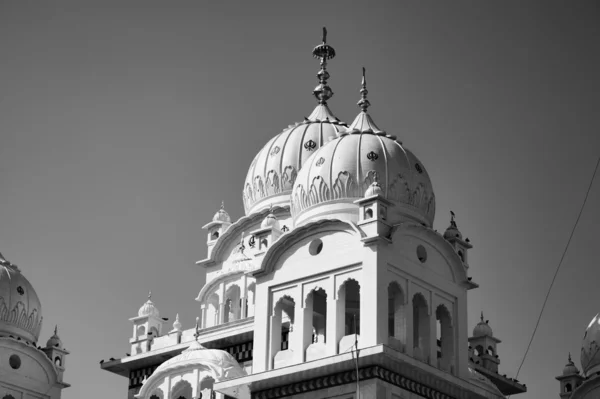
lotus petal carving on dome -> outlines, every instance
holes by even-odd
[[[354,197],[359,196],[359,191],[357,183],[355,182],[350,173],[346,171],[341,171],[338,175],[333,185],[333,199],[338,199],[343,198]]]
[[[261,176],[256,176],[254,180],[254,191],[256,194],[256,196],[260,198],[265,196],[264,184]]]
[[[309,191],[309,206],[319,203],[331,200],[330,194],[330,190],[326,183],[321,176],[316,176],[311,183]]]
[[[34,308],[29,314],[27,308],[23,302],[19,301],[14,305],[12,309],[9,309],[5,299],[6,298],[0,297],[0,322],[4,322],[8,324],[11,324],[21,329],[28,331],[37,337],[40,332],[43,318],[39,317],[38,310]]]
[[[388,199],[392,201],[401,202],[407,203],[409,199],[410,195],[410,189],[408,183],[405,179],[402,174],[397,174],[392,182],[389,186],[388,193]]]
[[[272,170],[270,170],[267,174],[266,186],[266,190],[267,196],[273,195],[277,194],[281,192],[281,190],[279,182],[279,177],[276,171]]]
[[[290,190],[292,189],[294,184],[297,177],[297,172],[295,167],[291,166],[286,166],[283,170],[283,176],[282,174],[281,184],[283,188],[283,190]]]

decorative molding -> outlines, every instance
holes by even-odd
[[[275,399],[298,394],[330,388],[336,386],[354,383],[356,382],[356,371],[352,370],[285,385],[252,393],[252,399]],[[446,394],[439,390],[418,382],[379,366],[371,366],[359,369],[359,380],[363,381],[371,379],[379,379],[410,392],[429,399],[458,399],[458,397]]]
[[[2,296],[0,296],[0,321],[5,323],[10,324],[27,331],[35,337],[39,336],[41,330],[43,318],[39,316],[38,309],[34,308],[31,312],[29,312],[26,305],[21,301],[17,301],[13,307],[9,310],[10,302]]]

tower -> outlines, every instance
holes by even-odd
[[[226,211],[224,207],[224,202],[222,202],[219,210],[215,214],[211,222],[201,227],[206,230],[208,234],[207,239],[208,253],[210,254],[211,251],[218,238],[224,233],[231,224],[231,219],[229,215]]]
[[[55,326],[54,333],[51,337],[47,342],[46,347],[42,349],[43,351],[54,364],[58,372],[58,380],[62,383],[63,375],[65,370],[66,364],[66,358],[69,353],[63,346],[62,342],[58,334],[58,328],[59,327]]]
[[[444,234],[444,238],[451,244],[459,256],[463,263],[468,270],[468,258],[467,254],[469,249],[473,247],[469,242],[468,238],[464,240],[462,234],[458,229],[457,225],[455,221],[455,215],[453,211],[451,211],[451,218],[450,225],[447,229]]]
[[[130,340],[131,348],[131,354],[139,354],[149,351],[153,340],[161,335],[162,329],[164,322],[160,317],[159,311],[155,306],[151,299],[151,291],[148,295],[148,299],[138,311],[138,316],[130,319],[133,324],[133,335]]]
[[[474,355],[473,359],[474,363],[480,365],[484,368],[494,373],[498,373],[498,366],[500,362],[497,352],[497,344],[501,342],[498,338],[494,337],[488,320],[484,321],[483,312],[481,312],[481,317],[480,321],[473,330],[473,336],[469,338],[469,344],[474,350]]]
[[[580,374],[579,371],[572,361],[571,359],[571,355],[569,352],[568,361],[563,370],[562,375],[555,377],[560,383],[560,399],[569,399],[573,393],[582,383],[584,379]]]

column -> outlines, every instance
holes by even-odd
[[[329,277],[327,284],[327,301],[326,305],[327,309],[326,330],[326,352],[327,356],[337,355],[338,351],[338,344],[341,337],[338,327],[338,322],[341,317],[338,311],[339,305],[339,299],[336,292],[335,283],[335,277]]]
[[[277,353],[281,350],[281,325],[282,313],[281,309],[276,309],[270,317],[270,328],[269,332],[270,342],[270,348],[268,356],[268,366],[267,366],[269,370],[274,368],[274,358]]]
[[[429,297],[428,311],[429,311],[428,319],[429,323],[429,364],[437,368],[438,367],[437,356],[437,323],[436,314],[433,302],[433,292]]]
[[[289,341],[294,346],[290,348],[294,351],[294,364],[303,363],[305,359],[305,354],[307,347],[311,344],[312,330],[313,302],[313,296],[311,293],[306,300],[306,304],[304,307],[304,301],[300,297],[300,303],[296,304],[294,332],[295,336],[293,341]]]
[[[414,321],[413,308],[411,284],[408,281],[406,286],[405,303],[405,326],[406,330],[405,353],[409,356],[413,357],[414,335]]]
[[[241,298],[241,309],[240,318],[247,318],[248,316],[248,285],[247,276],[248,275],[244,274],[242,280],[243,290]]]
[[[270,295],[267,287],[257,285],[255,293],[255,297],[258,311],[255,312],[254,325],[254,336],[253,340],[254,344],[253,355],[252,369],[254,373],[266,371],[271,368],[270,357],[270,349],[272,324],[270,322],[273,312]],[[279,334],[279,340],[282,338]],[[279,329],[281,328],[279,323]]]
[[[223,281],[220,285],[220,286],[219,290],[221,294],[220,297],[220,301],[218,311],[218,317],[216,325],[219,325],[224,323],[225,317],[225,304],[226,300],[225,295],[225,285]]]
[[[199,327],[202,328],[206,328],[206,306],[207,305],[203,304],[201,306],[200,325]]]

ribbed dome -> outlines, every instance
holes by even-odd
[[[486,336],[493,337],[493,332],[487,321],[484,321],[483,314],[482,312],[480,321],[475,327],[473,330],[473,337],[479,337]]]
[[[331,140],[337,137],[340,132],[345,132],[347,125],[334,116],[327,105],[319,104],[307,119],[288,128],[270,140],[256,156],[251,164],[244,184],[243,199],[246,215],[260,211],[272,205],[283,206],[290,206],[290,197],[297,174],[305,163],[318,149]]]
[[[365,192],[364,197],[366,198],[377,195],[384,195],[384,193],[380,186],[378,182],[374,181]]]
[[[18,267],[5,260],[0,253],[0,335],[10,335],[21,338],[29,342],[37,342],[38,340],[42,325],[42,311],[40,301],[35,291],[30,283],[21,273]]]
[[[455,221],[454,220],[454,216],[452,216],[451,223],[444,233],[443,237],[447,240],[454,239],[458,239],[462,240],[462,234],[458,229]]]
[[[140,309],[139,308],[138,315],[139,317],[148,316],[152,316],[158,318],[160,317],[159,311],[151,300],[151,293],[149,293],[148,298],[148,300],[144,303]]]
[[[581,356],[581,367],[585,375],[590,375],[600,371],[600,314],[597,314],[589,324],[586,330],[582,341]]]
[[[294,185],[292,196],[292,213],[295,226],[320,218],[334,218],[354,221],[358,221],[358,206],[353,202],[363,197],[373,182],[377,182],[383,192],[383,196],[395,205],[388,210],[388,221],[393,224],[408,220],[432,226],[435,212],[435,201],[431,181],[424,167],[414,154],[403,147],[395,136],[388,135],[376,126],[366,109],[370,104],[366,97],[367,92],[363,69],[362,97],[358,104],[362,110],[346,132],[342,132],[339,137],[318,150],[300,172]]]

